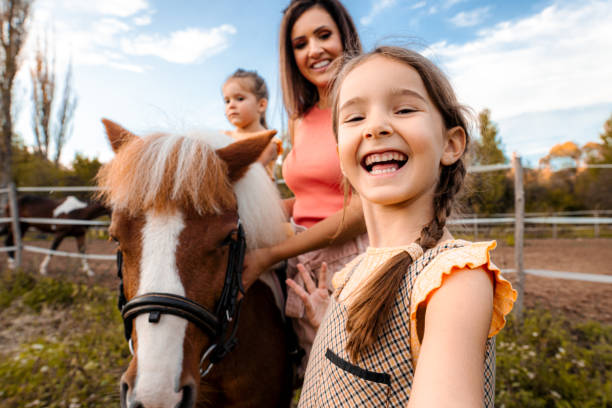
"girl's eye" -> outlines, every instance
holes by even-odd
[[[331,35],[331,32],[324,32],[322,33],[321,33],[319,37],[324,40],[328,39]]]
[[[402,109],[398,109],[396,113],[399,114],[407,114],[417,111],[411,108],[400,108]]]
[[[353,122],[357,122],[363,120],[364,118],[363,116],[359,115],[354,115],[350,116],[345,119],[345,123]]]
[[[243,101],[245,98],[241,96],[236,98],[238,101]]]
[[[227,104],[229,104],[230,100],[226,98],[225,100],[224,98],[224,103]]]
[[[294,49],[300,50],[304,48],[306,45],[306,43],[304,42],[297,42],[299,43],[294,43]]]

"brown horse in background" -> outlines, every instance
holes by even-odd
[[[232,307],[225,309],[218,307],[225,304],[236,305],[238,289],[226,293],[228,279],[240,283],[242,263],[233,256],[243,227],[248,248],[268,246],[285,239],[284,215],[278,193],[262,166],[254,163],[269,141],[274,132],[236,142],[222,134],[194,135],[154,134],[141,139],[110,121],[103,119],[111,145],[117,156],[100,170],[98,179],[107,203],[112,207],[113,215],[109,233],[118,243],[123,290],[121,294],[127,302],[122,311],[133,357],[121,380],[121,406],[130,408],[171,407],[288,407],[291,399],[291,365],[286,353],[286,340],[283,319],[270,287],[260,280],[255,283],[243,297],[239,317]],[[235,332],[237,346],[229,353],[218,353]],[[217,322],[222,322],[227,330],[218,334]]]
[[[83,202],[72,196],[57,200],[40,196],[26,195],[19,198],[17,204],[20,218],[50,218],[65,219],[92,220],[104,215],[110,215],[110,209],[98,202]],[[84,225],[43,224],[20,221],[19,226],[21,238],[25,235],[29,228],[33,227],[42,232],[55,235],[50,249],[55,251],[66,237],[75,237],[79,253],[85,254],[86,248],[85,234],[90,226]],[[0,236],[6,235],[5,246],[12,246],[14,242],[13,230],[7,225],[0,230]],[[46,274],[48,265],[52,255],[46,255],[40,266],[40,274]],[[94,273],[90,268],[86,259],[82,257],[82,270],[92,277]],[[14,251],[9,251],[8,256],[8,264],[11,269],[14,264]],[[4,212],[10,217],[10,209],[8,204]]]

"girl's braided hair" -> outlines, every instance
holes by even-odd
[[[352,299],[348,308],[347,330],[348,334],[347,351],[354,362],[361,356],[375,343],[390,315],[397,297],[389,295],[398,291],[407,270],[414,260],[407,252],[402,251],[373,273],[372,277],[356,294]],[[340,88],[345,76],[356,67],[374,56],[380,56],[404,63],[416,70],[423,82],[430,98],[441,115],[446,129],[451,129],[458,126],[464,130],[466,137],[466,146],[469,145],[469,132],[467,119],[470,115],[468,109],[459,103],[447,78],[431,61],[416,52],[398,47],[382,46],[369,53],[346,58],[333,85],[333,129],[337,139],[338,133],[338,97]],[[448,166],[441,165],[439,177],[433,198],[434,215],[432,220],[424,226],[419,237],[416,241],[424,251],[435,247],[443,235],[446,222],[452,211],[455,198],[461,189],[466,173],[465,160],[465,150],[460,159]]]

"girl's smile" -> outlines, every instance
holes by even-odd
[[[369,153],[360,161],[363,168],[369,173],[374,176],[377,176],[394,173],[406,164],[408,157],[402,152],[391,150],[387,150],[385,151]]]

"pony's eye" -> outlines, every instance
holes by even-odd
[[[117,244],[119,244],[119,240],[113,235],[109,235],[109,240],[111,240]]]

